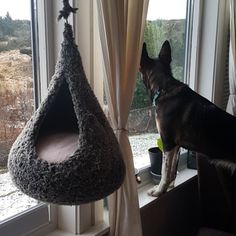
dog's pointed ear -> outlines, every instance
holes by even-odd
[[[149,58],[147,50],[147,46],[145,42],[144,41],[142,50],[142,54],[141,58]]]
[[[171,65],[170,64],[172,60],[171,53],[171,49],[170,44],[168,40],[166,40],[163,44],[159,54],[159,59],[167,65]]]
[[[140,64],[140,68],[144,67],[148,62],[150,59],[148,55],[146,43],[144,41],[143,45],[141,57]]]

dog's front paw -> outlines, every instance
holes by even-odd
[[[160,196],[164,193],[165,193],[164,189],[162,187],[161,189],[159,185],[155,185],[153,188],[149,189],[147,193],[148,193],[148,195],[155,197],[159,197]]]

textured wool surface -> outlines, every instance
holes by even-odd
[[[8,167],[13,181],[18,188],[26,194],[36,199],[46,202],[59,204],[76,205],[102,199],[113,192],[120,187],[124,179],[125,173],[125,168],[118,142],[96,98],[87,81],[79,52],[75,43],[71,25],[65,22],[64,38],[59,58],[55,69],[55,73],[50,83],[47,96],[28,122],[23,130],[14,143],[9,154]],[[48,162],[38,157],[37,149],[36,147],[40,141],[49,134],[68,132],[78,134],[78,146],[73,155],[61,162]]]

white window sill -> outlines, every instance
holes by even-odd
[[[44,236],[71,236],[75,234],[68,233],[60,230],[56,230]]]
[[[145,206],[146,206],[157,199],[157,197],[153,197],[148,195],[147,192],[148,190],[154,186],[154,185],[151,181],[147,181],[147,182],[140,187],[139,187],[138,191],[139,203],[139,207],[142,208]],[[190,169],[184,168],[186,169],[182,169],[177,175],[177,177],[175,181],[175,187],[179,186],[180,185],[190,179],[197,175],[197,170]],[[171,191],[170,189],[169,191]]]
[[[63,230],[56,230],[44,236],[72,236],[76,235],[87,236],[100,236],[104,235],[109,232],[109,227],[105,222],[101,222],[101,223],[96,225],[92,227],[87,231],[83,233],[79,234],[74,234],[62,231]]]

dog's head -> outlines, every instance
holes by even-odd
[[[171,56],[171,48],[169,43],[170,42],[166,40],[163,44],[159,53],[159,56],[156,58],[150,58],[147,51],[146,43],[143,44],[143,46],[141,58],[139,71],[140,71],[142,75],[142,79],[147,89],[150,90],[157,89],[161,89],[162,85],[169,76],[172,76],[170,64],[172,59]]]

